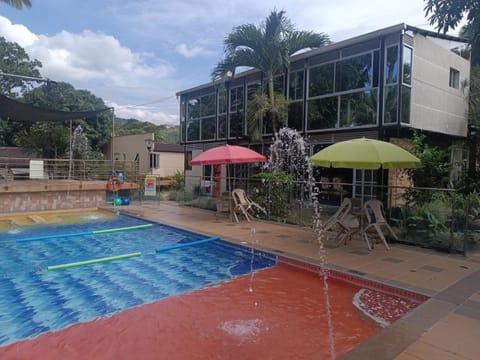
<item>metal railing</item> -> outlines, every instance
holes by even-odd
[[[370,185],[369,192],[365,194],[364,201],[374,198],[381,200],[384,205],[387,219],[397,235],[401,243],[453,253],[466,254],[480,252],[480,194],[464,195],[452,189],[393,187]],[[289,189],[282,184],[265,182],[244,178],[231,178],[228,183],[231,189],[238,187],[245,189],[249,196],[267,210],[267,215],[259,213],[258,216],[266,220],[293,224],[313,229],[314,219],[314,199],[318,200],[322,220],[328,219],[335,211],[345,197],[352,198],[353,190],[358,184],[332,182],[317,182],[310,184],[303,182],[295,182]],[[149,199],[154,201],[171,200],[179,202],[186,206],[192,206],[217,211],[225,210],[225,199],[230,197],[223,182],[223,193],[214,197],[214,183],[199,177],[187,176],[185,180],[185,187],[181,190],[170,190]],[[356,214],[363,216],[363,211],[360,207],[360,193],[352,199]]]
[[[39,159],[0,157],[0,180],[8,181],[13,180],[39,179],[50,180],[65,180],[65,179],[86,181],[84,180],[108,180],[113,174],[123,176],[125,182],[139,182],[139,164],[135,161],[117,161],[103,160],[87,160],[49,159]],[[32,174],[30,160],[43,163],[40,175],[38,172],[33,177]]]

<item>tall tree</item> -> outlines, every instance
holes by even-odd
[[[22,6],[31,7],[32,5],[30,1],[31,0],[0,0],[5,3],[6,3],[15,8],[20,10],[24,7]]]
[[[23,48],[16,43],[6,41],[5,37],[0,37],[0,72],[10,74],[34,77],[39,78],[40,74],[39,70],[42,66],[41,62],[37,60],[31,60]],[[12,76],[0,76],[0,93],[13,98],[21,96],[21,94],[31,89],[34,84],[30,81],[26,81],[21,78]],[[0,145],[5,146],[14,146],[15,134],[29,128],[32,125],[8,119],[0,119]]]
[[[102,99],[85,90],[77,90],[71,84],[60,82],[58,83],[49,83],[36,88],[25,94],[23,100],[27,103],[39,107],[56,110],[73,112],[80,111],[91,111],[107,108]],[[110,111],[106,111],[90,118],[80,119],[74,120],[75,127],[81,125],[83,132],[88,139],[94,156],[98,157],[102,151],[104,146],[110,141],[112,128],[112,115]],[[57,124],[57,126],[65,127],[69,127],[69,121]]]
[[[42,66],[41,62],[37,59],[31,60],[26,51],[21,46],[14,42],[7,41],[4,37],[0,37],[0,71],[3,73],[26,76],[40,78],[40,72],[39,70]],[[29,90],[33,87],[33,83],[30,81],[25,81],[18,77],[8,76],[0,76],[0,91],[1,93],[10,97],[18,97],[23,92]]]
[[[480,35],[480,4],[478,0],[425,0],[427,4],[424,9],[429,21],[431,25],[434,25],[439,32],[447,33],[449,30],[454,29],[458,26],[464,17],[466,17],[467,23],[472,32],[472,39],[477,39]]]
[[[450,29],[455,29],[465,17],[467,21],[466,26],[462,28],[460,33],[468,39],[472,56],[472,68],[470,82],[467,86],[469,95],[469,113],[468,115],[469,127],[467,146],[468,144],[469,158],[468,173],[466,179],[467,189],[471,190],[473,186],[477,183],[477,173],[478,143],[480,124],[480,88],[479,83],[480,69],[477,67],[480,62],[480,2],[477,0],[425,0],[427,4],[425,7],[425,13],[429,18],[430,24],[434,25],[439,32],[447,33]]]
[[[285,11],[278,11],[274,9],[268,16],[263,24],[259,26],[252,24],[246,24],[234,28],[224,41],[225,55],[224,59],[217,64],[212,73],[214,80],[225,78],[229,74],[234,75],[237,67],[248,67],[258,69],[264,74],[267,84],[266,101],[258,100],[257,102],[262,105],[264,111],[271,120],[273,131],[277,131],[278,108],[282,109],[285,107],[280,105],[283,95],[274,94],[274,76],[285,72],[290,67],[290,56],[301,50],[322,47],[330,42],[328,36],[322,33],[296,30],[291,22],[285,15]]]

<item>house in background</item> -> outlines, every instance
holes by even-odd
[[[122,136],[116,136],[114,142],[114,149],[113,153],[115,162],[121,165],[122,161],[133,160],[138,163],[138,173],[142,175],[149,174],[155,175],[159,179],[164,179],[173,177],[178,172],[183,173],[184,169],[184,146],[177,144],[171,144],[155,143],[154,134],[149,132],[148,134],[141,134]]]
[[[399,24],[313,50],[292,56],[290,70],[275,77],[275,90],[284,94],[289,101],[287,126],[295,129],[308,139],[312,154],[333,143],[354,138],[365,137],[400,143],[411,138],[414,130],[422,131],[433,142],[445,148],[465,139],[467,135],[467,96],[462,88],[462,83],[468,82],[470,74],[470,62],[459,54],[466,44],[466,40],[425,30],[404,24]],[[263,137],[263,142],[250,143],[247,127],[248,102],[251,96],[265,81],[262,73],[254,69],[236,75],[225,81],[200,85],[177,93],[180,99],[180,113],[181,143],[186,145],[186,154],[194,157],[204,150],[226,143],[244,145],[266,154],[273,135],[269,119],[258,119],[258,127]],[[360,170],[341,171],[342,181],[355,184],[360,181]],[[389,182],[388,177],[372,170],[366,176],[372,185]],[[186,175],[198,174],[199,170],[211,175],[211,171],[205,166],[203,170],[187,168]],[[351,196],[355,197],[357,189],[354,185]]]

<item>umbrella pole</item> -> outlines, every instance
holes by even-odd
[[[361,207],[359,212],[360,220],[360,230],[361,236],[363,236],[364,226],[363,207],[364,209],[364,191],[365,173],[365,169],[362,169],[361,172]]]

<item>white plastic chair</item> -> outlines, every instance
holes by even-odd
[[[387,229],[391,236],[398,241],[398,237],[388,223],[385,218],[383,204],[379,200],[373,199],[365,202],[364,206],[364,210],[368,223],[363,232],[363,234],[369,250],[372,250],[374,244],[370,242],[368,234],[368,230],[373,228],[376,232],[384,244],[387,250],[390,249],[382,229]]]
[[[247,220],[247,221],[251,221],[252,217],[252,212],[256,209],[262,213],[267,214],[266,210],[258,204],[248,198],[244,190],[237,188],[232,191],[232,196],[234,203],[233,215],[234,215],[236,221],[239,222],[238,218],[237,213],[243,214]]]
[[[359,222],[357,217],[350,213],[352,206],[351,200],[348,198],[344,198],[340,206],[337,210],[325,223],[321,224],[317,223],[317,225],[321,231],[329,231],[336,232],[335,240],[338,240],[336,246],[343,242],[345,246],[350,238],[351,239],[352,234],[359,229]]]

